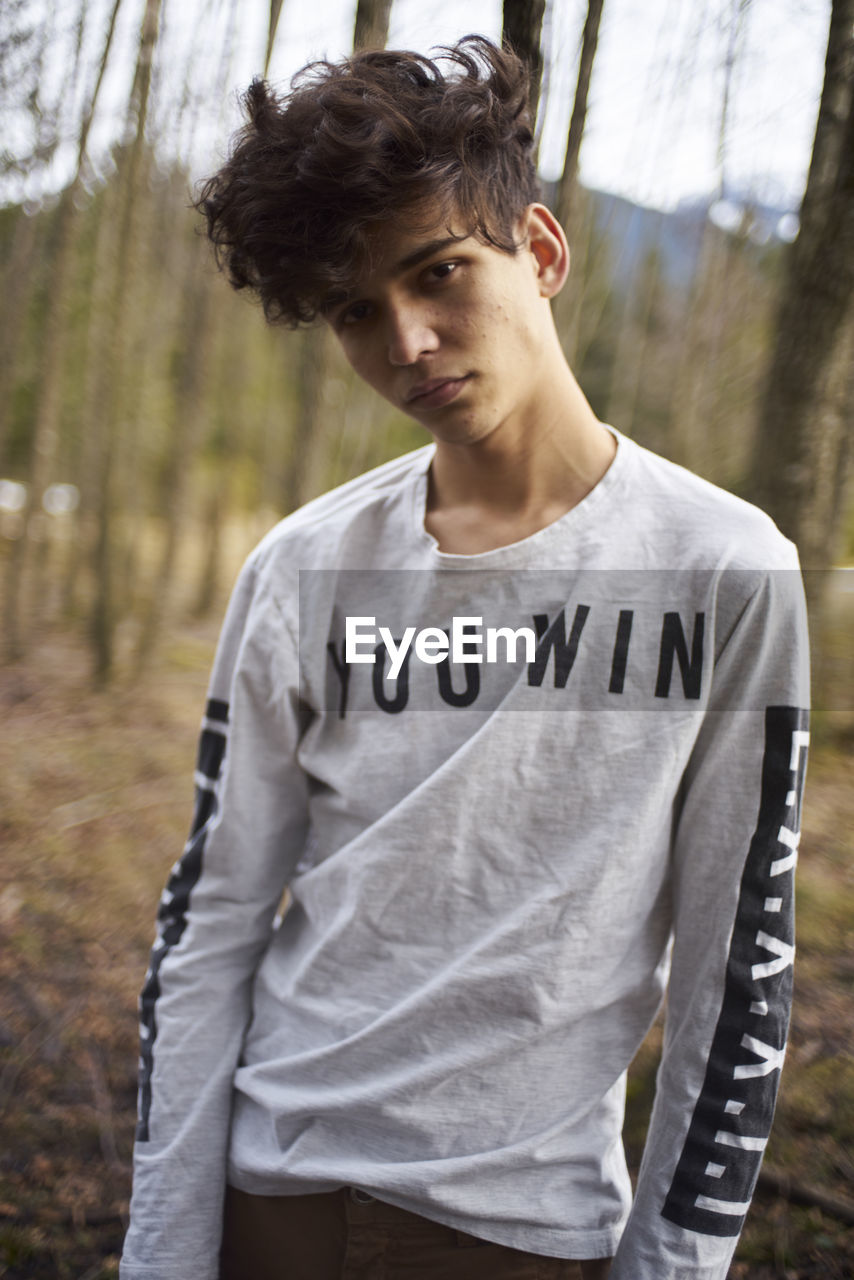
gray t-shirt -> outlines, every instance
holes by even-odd
[[[298,1194],[355,1185],[388,1202],[489,1240],[559,1258],[615,1256],[612,1280],[723,1280],[750,1199],[771,1120],[787,1028],[793,948],[792,896],[807,738],[807,646],[797,554],[763,513],[619,436],[616,459],[597,487],[560,520],[519,543],[474,556],[443,554],[423,526],[431,445],[327,494],[278,524],[250,557],[234,592],[218,649],[201,740],[194,831],[165,891],[142,1003],[142,1069],[131,1222],[121,1269],[123,1280],[186,1280],[216,1280],[224,1182],[258,1194]],[[634,1202],[621,1140],[626,1070],[657,1011],[668,980],[668,1015],[654,1110]],[[348,625],[361,643],[347,652]]]

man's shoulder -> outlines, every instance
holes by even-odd
[[[360,540],[366,542],[387,513],[399,504],[410,483],[425,472],[432,456],[433,446],[428,445],[382,464],[340,485],[310,501],[278,522],[257,545],[251,558],[260,564],[284,554],[294,554],[320,568],[329,556],[336,556],[344,545],[357,561]]]
[[[748,501],[681,466],[633,442],[631,446],[635,456],[635,479],[640,501],[634,504],[637,533],[655,535],[685,567],[745,569],[792,569],[797,567],[797,553],[793,544],[782,534],[768,514]]]

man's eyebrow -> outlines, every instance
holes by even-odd
[[[449,235],[426,243],[402,258],[390,268],[389,273],[393,276],[399,275],[452,245],[458,245],[470,238],[469,236]],[[357,283],[350,287],[336,288],[329,292],[320,302],[320,313],[326,316],[338,307],[352,300],[360,291]]]
[[[470,237],[449,235],[432,241],[422,246],[398,261],[391,269],[391,275],[398,275],[450,246],[459,244]]]
[[[319,310],[322,315],[326,315],[336,308],[352,299],[354,295],[354,289],[337,289],[330,292],[322,298],[319,304]]]

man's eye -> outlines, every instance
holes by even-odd
[[[431,266],[428,270],[428,275],[434,280],[444,280],[450,277],[456,269],[458,264],[454,262],[443,262]]]
[[[366,302],[358,302],[352,304],[343,311],[340,317],[340,324],[347,325],[355,324],[364,319],[370,314],[370,304]]]

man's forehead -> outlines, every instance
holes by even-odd
[[[418,251],[420,247],[444,240],[467,238],[473,232],[469,221],[458,212],[453,201],[446,203],[434,198],[406,206],[388,217],[365,228],[365,242],[371,267],[377,264],[387,266]]]

